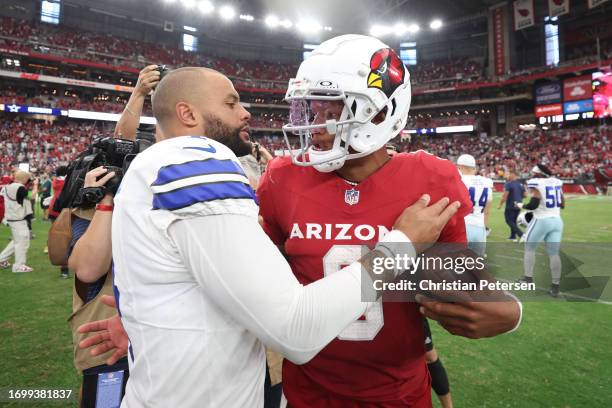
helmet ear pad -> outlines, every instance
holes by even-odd
[[[349,145],[356,152],[360,153],[373,152],[383,147],[401,131],[406,125],[408,114],[407,110],[404,116],[399,118],[395,117],[398,112],[398,106],[397,99],[394,94],[381,109],[377,109],[372,102],[356,97],[347,98],[349,103],[353,100],[351,106],[355,106],[356,113],[356,117],[359,121],[367,122],[354,127],[350,135]]]

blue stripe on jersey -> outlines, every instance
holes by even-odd
[[[159,209],[174,210],[190,206],[199,202],[228,199],[251,199],[257,201],[253,189],[247,184],[241,182],[232,181],[204,183],[163,193],[155,194],[153,200],[153,210]]]
[[[129,343],[128,349],[130,356],[130,357],[132,361],[133,363],[134,361],[134,355],[132,345],[130,341]]]
[[[112,271],[113,277],[112,275],[113,293],[115,299],[116,307],[119,317],[123,317],[122,316],[120,308],[120,293],[118,288],[115,284],[115,274],[116,274],[113,260],[111,260],[111,265]]]
[[[236,174],[245,175],[239,164],[229,159],[220,160],[212,158],[194,161],[178,164],[174,164],[162,167],[158,172],[157,177],[152,186],[162,185],[170,182],[185,178],[203,175],[214,174]]]

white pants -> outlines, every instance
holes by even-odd
[[[0,254],[0,262],[6,261],[15,253],[15,261],[13,268],[23,265],[26,265],[27,252],[30,245],[30,233],[27,225],[27,221],[23,220],[24,221],[17,221],[9,222],[9,227],[11,228],[12,240],[4,249]]]

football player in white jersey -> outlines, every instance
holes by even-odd
[[[530,203],[518,205],[523,209],[533,211],[533,218],[526,233],[524,259],[524,275],[519,281],[529,283],[533,282],[533,271],[535,263],[536,249],[539,243],[544,241],[549,256],[552,282],[549,294],[554,297],[558,296],[562,265],[559,252],[564,226],[559,211],[566,206],[562,190],[562,181],[554,177],[549,169],[544,164],[538,164],[531,170],[535,177],[527,181],[528,190],[531,196]]]
[[[486,243],[486,232],[491,204],[493,196],[493,181],[489,178],[477,175],[477,166],[474,157],[468,154],[462,154],[457,160],[457,167],[462,177],[462,180],[469,192],[473,207],[472,213],[465,217],[466,231],[467,239],[469,248],[481,256],[485,255]]]
[[[168,73],[158,85],[153,98],[153,111],[163,134],[156,144],[137,156],[127,171],[115,200],[112,227],[114,289],[121,320],[129,337],[129,354],[130,377],[121,407],[262,407],[264,402],[265,353],[261,340],[297,364],[303,364],[312,358],[347,326],[364,313],[370,304],[362,301],[362,285],[372,285],[372,275],[362,274],[362,265],[369,274],[377,250],[390,256],[417,256],[412,242],[435,242],[441,230],[458,209],[460,203],[443,199],[428,207],[429,196],[425,195],[402,213],[392,230],[361,260],[309,285],[300,285],[286,260],[259,225],[256,198],[236,156],[250,152],[248,125],[250,114],[240,105],[238,95],[228,77],[210,69],[187,67]],[[400,272],[389,269],[387,282]]]

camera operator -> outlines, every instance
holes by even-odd
[[[255,142],[252,142],[252,149],[251,153],[238,158],[247,176],[249,183],[254,190],[256,190],[263,171],[268,162],[273,159],[273,157],[266,148]]]
[[[34,270],[26,264],[27,258],[27,254],[30,244],[30,231],[28,228],[27,216],[31,216],[31,204],[27,198],[28,191],[27,187],[31,177],[30,173],[18,169],[14,174],[14,182],[2,188],[2,195],[4,199],[5,211],[3,223],[4,222],[11,228],[12,239],[0,254],[0,268],[8,268],[9,264],[8,260],[13,253],[15,254],[15,262],[12,268],[13,273],[22,273],[31,272]]]
[[[127,139],[134,139],[136,136],[136,131],[139,125],[143,108],[146,98],[156,86],[159,82],[162,74],[165,70],[165,66],[149,65],[141,70],[135,87],[115,128],[114,137],[119,137]]]
[[[91,204],[83,204],[83,208],[73,209],[72,238],[69,250],[68,266],[75,272],[75,283],[73,291],[73,312],[69,320],[72,329],[74,350],[74,362],[77,369],[83,373],[81,408],[96,407],[96,395],[99,390],[99,384],[109,384],[105,380],[111,378],[116,380],[116,395],[123,395],[128,376],[128,364],[125,357],[112,365],[105,364],[113,353],[107,353],[95,356],[77,347],[79,343],[86,336],[76,331],[81,324],[95,320],[107,318],[114,314],[114,309],[106,307],[102,300],[102,295],[113,295],[111,227],[113,204],[112,188],[108,188],[109,181],[115,177],[115,172],[109,171],[102,165],[86,173],[83,188],[103,188],[105,195],[93,208],[89,208]]]

